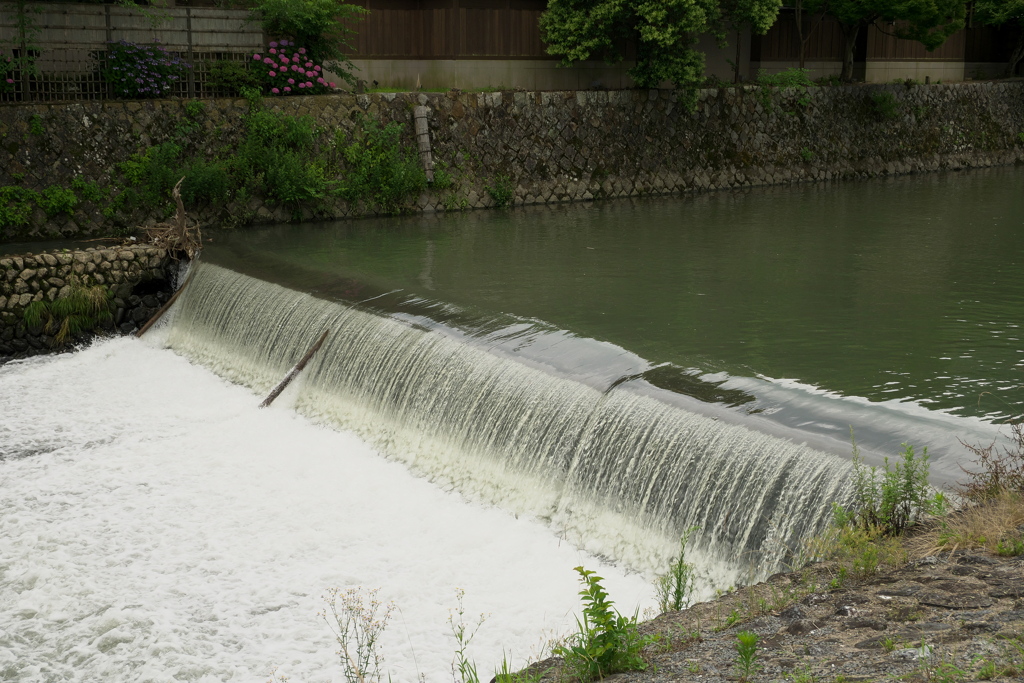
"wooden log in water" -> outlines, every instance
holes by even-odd
[[[142,337],[169,309],[192,279],[195,272],[194,268],[195,264],[193,262],[193,267],[190,271],[189,275],[179,288],[175,291],[166,303],[147,321],[145,325],[136,332],[135,337]]]
[[[322,345],[328,335],[328,330],[325,330],[318,339],[302,358],[289,372],[285,377],[271,392],[259,407],[264,408],[269,406],[283,391],[294,378],[299,374],[309,361]]]

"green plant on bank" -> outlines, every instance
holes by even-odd
[[[894,94],[890,92],[879,92],[870,96],[870,103],[872,112],[882,120],[891,120],[897,118],[899,114],[899,104]]]
[[[497,208],[504,208],[510,206],[515,196],[515,189],[508,175],[500,174],[494,177],[493,184],[486,185],[485,188],[493,200]]]
[[[678,611],[689,605],[693,590],[696,572],[694,564],[686,562],[686,546],[691,535],[699,529],[695,526],[691,526],[681,535],[679,554],[673,559],[667,572],[656,578],[656,591],[659,608],[662,612]]]
[[[43,210],[47,216],[53,216],[60,213],[73,214],[80,201],[77,191],[86,199],[93,201],[103,196],[103,191],[94,183],[86,183],[76,176],[70,189],[54,185],[44,188],[41,192],[17,186],[0,186],[0,229],[24,227],[30,223],[33,210],[37,207]]]
[[[520,670],[515,670],[510,663],[507,656],[503,656],[502,662],[494,674],[494,683],[539,683],[551,669],[535,666]]]
[[[62,347],[79,335],[95,330],[98,326],[108,323],[112,320],[111,300],[112,296],[111,292],[101,285],[86,287],[73,280],[66,295],[51,301],[40,300],[30,303],[23,312],[23,321],[28,328],[40,328],[47,334],[52,336],[51,346]]]
[[[452,636],[456,639],[457,647],[452,662],[452,670],[454,681],[458,683],[480,683],[476,665],[466,654],[468,647],[475,635],[486,619],[486,615],[481,614],[475,625],[468,625],[464,618],[465,612],[463,602],[465,591],[457,587],[456,592],[457,607],[449,612],[448,622]]]
[[[811,161],[816,157],[813,151],[806,147],[805,147],[800,150],[800,154],[801,158],[804,162],[809,162]]]
[[[601,585],[602,578],[581,566],[575,568],[584,587],[580,594],[584,604],[582,620],[577,619],[577,632],[569,636],[564,644],[553,649],[553,654],[562,657],[568,675],[581,683],[597,680],[618,672],[646,669],[647,665],[640,653],[645,646],[653,642],[655,638],[640,636],[637,627],[637,613],[628,619],[614,609],[607,593]]]
[[[904,443],[900,461],[890,468],[889,458],[885,457],[883,470],[864,464],[851,431],[854,474],[854,502],[852,508],[848,510],[836,505],[834,509],[836,526],[858,526],[865,530],[877,529],[884,534],[896,536],[926,515],[943,513],[946,507],[944,496],[940,493],[933,493],[928,484],[929,460],[926,447],[918,457],[913,446]]]
[[[29,119],[29,133],[34,136],[39,137],[43,136],[45,132],[42,122],[42,117],[37,114],[32,114]]]
[[[99,186],[96,182],[83,180],[79,175],[72,179],[71,188],[77,192],[81,199],[88,202],[97,203],[105,199],[109,196],[109,192]]]
[[[339,193],[345,199],[351,202],[363,202],[385,213],[396,214],[404,211],[407,198],[426,188],[426,177],[414,149],[401,143],[402,125],[395,122],[382,127],[378,122],[363,116],[359,121],[360,127],[348,143],[342,131],[336,133],[335,146],[341,150],[345,165],[345,172]]]
[[[771,96],[772,88],[800,88],[796,103],[802,107],[807,107],[811,103],[809,88],[817,85],[809,76],[807,69],[795,68],[789,68],[773,74],[763,69],[759,69],[756,79],[757,84],[761,87],[759,94],[763,105],[770,110],[772,106],[772,100]]]
[[[760,664],[757,660],[757,644],[759,639],[756,633],[748,631],[743,631],[737,634],[736,651],[737,649],[736,670],[740,680],[744,682],[748,681],[761,669]]]
[[[245,88],[260,88],[261,80],[250,67],[249,61],[223,60],[217,60],[209,63],[208,71],[207,86],[230,95],[239,96]]]
[[[1017,136],[1020,143],[1024,145],[1024,132],[1020,132]]]
[[[386,627],[394,606],[393,602],[383,605],[377,597],[379,589],[366,591],[360,588],[341,589],[329,588],[324,598],[326,606],[320,614],[333,633],[340,648],[338,652],[347,683],[379,683],[384,679],[386,672],[382,670],[384,658],[379,648],[379,640]]]
[[[795,671],[789,672],[786,676],[787,679],[793,683],[818,683],[819,678],[814,675],[810,666],[805,666],[799,671]]]

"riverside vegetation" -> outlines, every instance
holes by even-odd
[[[695,567],[686,561],[686,545],[697,529],[688,529],[681,538],[679,553],[655,584],[662,615],[646,624],[618,613],[596,574],[579,566],[583,610],[575,632],[552,648],[552,657],[514,672],[506,659],[496,669],[494,683],[594,681],[612,677],[620,681],[719,680],[841,683],[889,678],[914,681],[994,680],[1024,674],[1024,614],[1018,606],[1024,597],[1024,572],[1015,559],[1024,553],[1024,424],[1010,424],[1010,445],[966,446],[976,457],[975,469],[965,469],[966,481],[955,489],[962,503],[953,510],[944,495],[928,487],[928,454],[907,444],[897,460],[878,469],[865,465],[854,442],[854,491],[850,506],[834,505],[832,528],[792,552],[790,573],[775,575],[762,584],[724,591],[712,602],[691,606]],[[383,681],[379,655],[360,650],[362,659],[349,657],[347,643],[375,643],[386,622],[355,602],[347,614],[340,614],[331,601],[331,620],[348,631],[338,639],[348,682]],[[462,592],[457,592],[458,607],[448,621],[457,647],[452,668],[455,683],[477,683],[482,679],[466,650],[485,617],[471,627],[463,621]]]

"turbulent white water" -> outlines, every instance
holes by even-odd
[[[446,622],[458,586],[466,591],[467,620],[490,613],[469,650],[487,675],[505,650],[519,663],[538,649],[541,638],[570,630],[578,603],[575,564],[598,569],[623,612],[652,604],[646,579],[603,564],[579,551],[540,524],[448,493],[386,460],[353,434],[318,427],[289,409],[287,394],[268,411],[255,409],[261,397],[171,353],[135,339],[117,339],[75,353],[0,366],[0,681],[267,681],[273,667],[293,681],[343,681],[330,631],[317,616],[327,586],[373,586],[399,606],[383,642],[394,681],[449,680],[453,644]]]

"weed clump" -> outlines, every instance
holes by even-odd
[[[565,644],[554,649],[554,654],[563,657],[566,672],[570,678],[585,683],[603,678],[614,673],[646,669],[647,665],[640,653],[654,638],[639,635],[637,624],[638,614],[627,618],[614,609],[607,593],[601,585],[603,578],[581,566],[575,568],[584,587],[580,594],[584,603],[583,620],[577,619],[578,631],[569,636]]]

